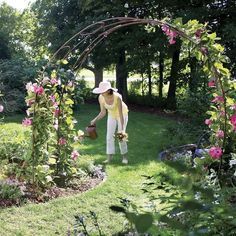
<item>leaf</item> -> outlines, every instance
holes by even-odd
[[[68,65],[68,61],[64,59],[60,61],[62,62],[61,63],[66,65],[67,63]]]
[[[139,233],[144,233],[152,226],[153,222],[153,218],[151,214],[142,214],[137,216],[134,223],[136,228]]]
[[[49,158],[48,163],[51,164],[56,164],[56,159],[54,158]]]
[[[66,105],[73,105],[74,103],[74,101],[70,99],[67,99],[65,102]]]

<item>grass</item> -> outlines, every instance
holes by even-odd
[[[16,236],[40,235],[44,236],[61,235],[66,235],[69,228],[73,230],[74,219],[74,215],[79,214],[88,214],[90,210],[97,213],[99,223],[105,235],[114,235],[122,229],[124,219],[122,215],[114,214],[109,208],[110,205],[119,204],[119,197],[127,198],[138,203],[143,204],[145,200],[140,197],[142,184],[143,180],[142,175],[150,175],[162,170],[166,167],[156,161],[158,154],[165,145],[168,144],[168,137],[163,135],[167,127],[174,123],[174,121],[154,115],[136,112],[130,112],[127,132],[129,133],[129,164],[126,166],[121,163],[121,157],[117,154],[111,164],[106,166],[106,171],[108,175],[107,180],[95,188],[84,193],[66,197],[59,198],[42,204],[27,204],[21,207],[14,207],[1,209],[0,216],[0,235],[8,236],[12,235]],[[105,152],[105,131],[106,120],[104,119],[97,124],[97,128],[99,137],[95,140],[86,139],[80,147],[80,151],[83,155],[79,158],[83,159],[92,160],[96,163],[101,163],[106,159]],[[98,105],[82,105],[78,113],[78,128],[84,130],[91,120],[98,112]],[[8,118],[6,126],[13,126],[17,129],[21,127],[20,121],[22,117]],[[16,124],[17,119],[19,124]]]

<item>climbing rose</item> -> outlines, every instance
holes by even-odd
[[[209,155],[214,159],[219,159],[222,155],[222,149],[219,147],[211,147],[209,151]]]
[[[202,33],[202,29],[198,29],[195,33],[196,38],[200,38]]]
[[[53,85],[58,84],[58,80],[54,78],[53,77],[50,81],[51,84]]]
[[[4,108],[1,104],[0,107],[0,112],[3,112]]]
[[[28,118],[25,118],[24,120],[23,118],[22,125],[28,127],[26,126],[31,126],[32,124],[32,120]]]
[[[221,96],[216,96],[212,101],[212,102],[217,103],[223,103],[224,102],[224,98]]]
[[[208,87],[215,87],[216,86],[215,81],[216,80],[212,80],[208,82]]]
[[[216,133],[216,137],[220,138],[224,138],[224,131],[222,130],[218,130]]]
[[[80,154],[75,150],[71,153],[71,157],[74,161],[78,159],[76,158],[78,158]]]
[[[236,104],[235,104],[231,106],[230,109],[232,110],[236,110]]]
[[[57,116],[59,116],[60,112],[60,111],[57,107],[55,111],[54,110],[54,115]]]
[[[212,120],[208,119],[206,119],[205,122],[206,125],[211,125],[212,124]]]
[[[67,142],[65,138],[60,138],[58,143],[60,144],[58,145],[65,145]]]
[[[233,126],[236,126],[236,114],[235,114],[230,117],[230,121]]]
[[[43,87],[42,86],[34,85],[34,92],[39,95],[42,95],[44,91]]]

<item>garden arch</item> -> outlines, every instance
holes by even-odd
[[[43,71],[34,90],[35,95],[34,104],[38,104],[38,107],[34,106],[32,110],[33,119],[33,139],[32,164],[37,166],[36,156],[43,155],[42,146],[48,145],[47,140],[48,132],[47,127],[52,125],[50,119],[54,120],[57,119],[57,126],[64,124],[63,130],[67,130],[67,133],[60,132],[60,128],[57,128],[56,135],[56,141],[54,140],[57,146],[56,153],[63,159],[62,168],[63,170],[69,166],[66,160],[68,153],[72,151],[72,147],[68,145],[68,148],[64,150],[61,143],[65,142],[65,135],[69,140],[69,136],[73,129],[72,122],[72,115],[70,106],[73,104],[70,98],[63,103],[63,99],[68,98],[71,90],[69,85],[60,88],[60,94],[57,94],[57,99],[59,99],[57,108],[48,107],[48,111],[53,110],[55,114],[47,116],[47,123],[45,123],[45,112],[37,112],[40,106],[43,111],[48,104],[42,101],[40,96],[44,93],[43,86],[48,83],[48,76],[54,79],[60,71],[60,65],[67,64],[69,59],[73,58],[80,46],[88,41],[88,44],[77,59],[75,59],[71,67],[72,70],[78,70],[82,66],[90,52],[102,41],[114,32],[124,27],[143,24],[144,25],[159,26],[168,38],[170,44],[174,44],[176,37],[180,37],[186,46],[191,48],[191,52],[195,55],[197,59],[204,62],[204,70],[209,80],[209,85],[212,89],[214,98],[213,101],[215,111],[210,111],[211,119],[210,127],[213,131],[213,136],[212,141],[215,145],[212,150],[212,157],[219,160],[220,170],[223,161],[222,154],[224,153],[229,135],[236,130],[236,116],[234,119],[234,109],[231,109],[231,105],[235,103],[233,93],[230,89],[233,86],[229,83],[230,75],[229,70],[223,67],[223,63],[227,60],[223,53],[224,49],[220,44],[216,43],[217,39],[215,33],[209,33],[205,25],[201,24],[195,20],[182,24],[179,18],[171,23],[167,21],[154,19],[141,19],[129,17],[116,17],[114,18],[106,19],[92,24],[86,27],[73,36],[56,51]],[[48,73],[48,68],[50,68],[56,59],[60,62],[54,63],[59,67],[54,67],[51,74]],[[42,131],[42,124],[39,125],[38,119],[44,122],[44,131]],[[223,134],[220,139],[217,134],[220,130]],[[48,99],[52,99],[52,94],[47,93]],[[52,81],[50,85],[47,89],[48,92],[51,89]],[[64,111],[65,119],[61,116]],[[56,93],[55,89],[52,93]]]

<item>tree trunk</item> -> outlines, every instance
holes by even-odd
[[[104,81],[103,80],[103,67],[99,67],[99,68],[95,66],[95,67],[90,66],[86,65],[85,64],[84,68],[93,72],[94,73],[95,81],[95,87],[98,87],[100,82]]]
[[[128,76],[125,63],[126,63],[125,54],[125,50],[121,48],[117,64],[116,65],[116,86],[118,90],[118,91],[122,96],[124,101],[127,101],[127,78]]]
[[[164,76],[163,78],[164,66],[164,57],[163,52],[160,52],[159,63],[159,97],[162,98],[163,96],[163,84]]]
[[[150,97],[152,94],[152,81],[151,66],[149,62],[148,67],[148,93]]]
[[[179,66],[179,60],[181,44],[177,42],[174,49],[172,57],[172,62],[170,76],[168,93],[167,98],[167,108],[173,110],[175,110],[177,106],[176,97],[176,89],[178,76]]]
[[[100,82],[104,81],[103,80],[103,68],[96,68],[96,66],[94,70],[95,82],[95,87],[98,87]]]

